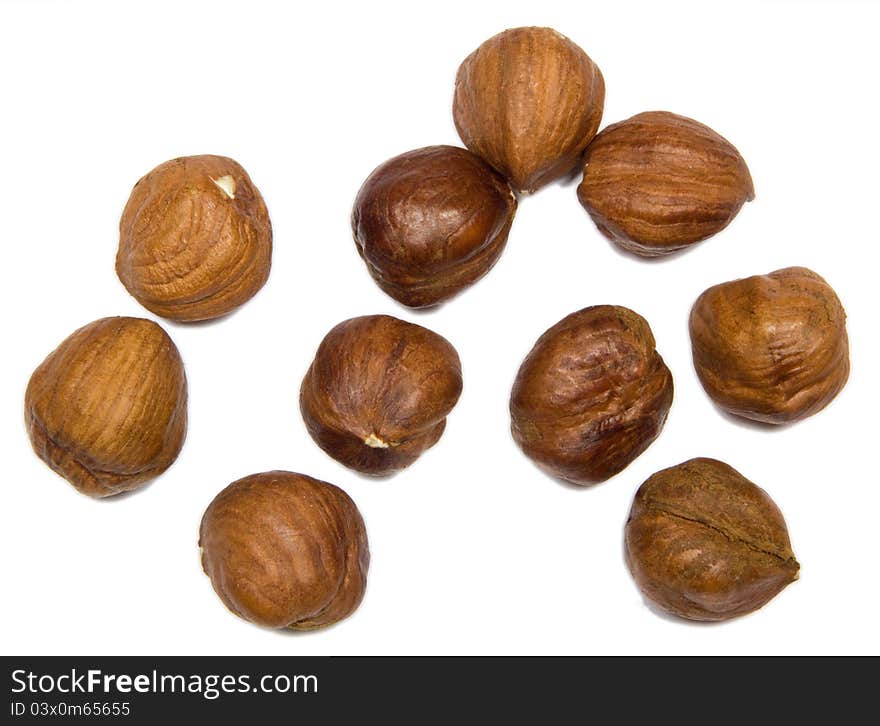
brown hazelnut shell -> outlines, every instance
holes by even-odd
[[[514,439],[527,456],[552,474],[574,484],[585,485],[601,482],[620,472],[645,450],[661,432],[673,399],[672,375],[655,349],[655,341],[647,321],[635,312],[622,306],[601,305],[586,308],[566,317],[543,334],[522,363],[515,380],[510,399],[511,428]]]
[[[203,570],[210,578],[215,591],[228,609],[244,619],[265,627],[310,630],[330,625],[350,615],[359,605],[364,595],[369,559],[369,550],[364,522],[355,504],[343,490],[331,484],[300,474],[283,471],[273,471],[244,477],[226,487],[210,504],[201,521],[199,542]]]
[[[178,456],[185,438],[187,419],[187,383],[180,355],[172,340],[160,326],[150,320],[113,316],[92,322],[71,334],[34,370],[25,393],[25,423],[30,440],[37,455],[82,493],[100,498],[139,488],[166,470]]]
[[[731,222],[744,203],[754,198],[753,183],[745,161],[732,144],[708,127],[692,119],[666,112],[656,111],[642,113],[607,127],[590,143],[584,158],[584,175],[577,191],[579,200],[604,235],[629,252],[646,257],[661,256],[694,244],[719,232]]]
[[[378,285],[399,303],[416,308],[430,306],[445,301],[482,277],[494,266],[504,248],[517,206],[516,198],[506,180],[479,157],[464,149],[448,146],[432,146],[408,152],[386,162],[372,172],[359,191],[352,211],[352,229],[358,251]]]
[[[137,182],[124,209],[120,223],[120,239],[116,262],[117,275],[131,295],[154,314],[177,321],[195,321],[213,319],[227,314],[254,296],[268,279],[271,264],[272,229],[265,203],[245,170],[234,160],[222,156],[202,155],[173,159],[158,166]]]
[[[309,433],[323,450],[342,464],[366,474],[385,475],[407,467],[439,439],[445,427],[446,418],[459,398],[462,388],[461,366],[457,352],[445,338],[423,327],[384,314],[349,319],[337,325],[325,336],[301,385],[300,408]]]
[[[584,150],[596,134],[602,117],[605,93],[604,81],[600,70],[583,50],[567,38],[551,28],[524,27],[507,30],[487,40],[464,60],[457,72],[453,108],[454,121],[461,139],[468,148],[485,159],[508,179],[517,191],[532,192],[552,181],[572,174],[578,167]]]
[[[709,288],[696,301],[691,311],[689,324],[694,365],[703,387],[715,403],[732,414],[771,424],[783,424],[803,419],[823,409],[845,387],[850,371],[846,314],[835,292],[822,277],[807,268],[792,267],[765,274],[727,282]]]
[[[798,577],[799,565],[793,555],[784,518],[768,494],[727,464],[709,458],[697,458],[658,472],[645,481],[636,493],[625,529],[625,548],[627,563],[637,584],[646,597],[664,610],[683,618],[702,621],[726,620],[759,609]]]

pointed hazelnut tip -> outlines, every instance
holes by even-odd
[[[225,175],[216,179],[212,178],[211,181],[226,194],[229,199],[234,199],[235,196],[236,186],[234,178],[230,175]]]
[[[387,448],[391,445],[374,434],[371,433],[363,442],[367,446],[373,448]]]

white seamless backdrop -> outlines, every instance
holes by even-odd
[[[877,259],[879,7],[868,3],[485,2],[404,3],[164,2],[30,2],[0,2],[0,120],[4,335],[0,411],[4,469],[0,514],[4,583],[0,646],[8,654],[712,654],[877,653],[877,413]],[[521,201],[505,253],[491,274],[442,308],[424,314],[402,308],[375,287],[350,241],[349,212],[357,188],[374,166],[403,151],[438,143],[459,144],[450,114],[457,64],[482,41],[502,29],[529,24],[552,25],[583,47],[602,69],[608,87],[604,123],[660,108],[697,118],[731,140],[746,157],[758,192],[727,230],[684,254],[650,263],[622,254],[601,236],[576,200],[574,183],[553,185]],[[228,319],[201,325],[162,323],[181,349],[190,383],[189,434],[177,463],[149,487],[119,500],[94,501],[80,495],[33,456],[21,421],[25,385],[34,367],[73,329],[108,314],[153,317],[125,292],[114,273],[118,218],[135,180],[166,158],[197,153],[229,154],[243,164],[266,197],[275,230],[271,280],[256,297]],[[226,612],[198,565],[197,532],[202,511],[221,488],[242,475],[277,468],[303,472],[341,485],[359,505],[367,525],[373,558],[365,600],[353,617],[327,630],[297,636],[257,628]],[[510,437],[507,400],[517,367],[540,333],[571,311],[599,303],[625,304],[647,317],[675,380],[675,399],[665,430],[625,472],[594,488],[574,489],[545,476],[520,453]],[[622,561],[622,530],[634,491],[654,471],[701,455],[724,459],[771,494],[787,518],[802,577],[758,613],[722,625],[693,625],[662,616],[645,605]],[[696,296],[710,284],[791,265],[811,266],[836,288],[849,314],[852,372],[848,387],[827,410],[797,425],[770,430],[731,420],[712,406],[692,371],[687,315]],[[297,406],[298,385],[321,338],[337,321],[367,313],[388,313],[431,327],[454,343],[463,360],[464,392],[439,443],[408,470],[385,481],[360,477],[320,452],[305,431]]]

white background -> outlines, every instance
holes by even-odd
[[[0,414],[3,466],[0,530],[4,589],[0,641],[6,654],[712,654],[877,653],[878,392],[878,92],[880,7],[867,4],[540,2],[351,3],[187,2],[31,2],[0,3],[0,183],[3,338]],[[398,306],[375,286],[355,251],[348,223],[352,198],[369,171],[389,157],[420,146],[459,142],[450,116],[453,82],[458,63],[483,40],[509,26],[552,25],[581,45],[602,69],[607,84],[606,123],[652,109],[672,110],[710,125],[740,148],[754,176],[757,195],[725,232],[684,254],[654,263],[623,255],[600,235],[576,200],[574,184],[555,184],[522,201],[503,257],[487,278],[436,311],[420,314]],[[271,278],[260,294],[229,318],[202,326],[163,323],[182,351],[190,384],[190,428],[181,456],[169,472],[135,495],[98,502],[79,494],[33,455],[22,422],[23,392],[32,370],[73,329],[108,314],[153,317],[126,293],[113,272],[118,219],[132,186],[142,174],[167,158],[198,153],[228,154],[243,164],[266,197],[276,236]],[[367,524],[373,559],[365,601],[353,617],[327,630],[297,636],[261,629],[226,612],[198,565],[197,532],[202,511],[221,488],[243,475],[275,468],[299,471],[342,485],[358,503]],[[675,401],[661,437],[621,475],[588,490],[565,486],[538,471],[517,449],[509,434],[507,399],[517,368],[539,334],[569,312],[600,302],[627,305],[647,317],[675,380]],[[622,560],[622,530],[634,491],[652,472],[695,456],[720,457],[769,491],[787,518],[802,577],[758,613],[722,625],[694,625],[659,615],[644,604]],[[710,284],[792,265],[811,266],[834,286],[848,311],[853,375],[831,407],[800,424],[771,431],[729,419],[711,404],[692,371],[686,319],[694,298]],[[299,383],[323,334],[345,317],[386,312],[430,327],[452,340],[463,360],[465,391],[440,442],[407,471],[384,481],[360,477],[323,454],[307,435],[296,404]]]

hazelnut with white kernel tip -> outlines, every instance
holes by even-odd
[[[423,327],[384,314],[350,319],[335,326],[322,341],[301,386],[300,407],[309,433],[323,450],[342,464],[365,474],[386,475],[407,467],[438,441],[444,430],[447,416],[457,402],[462,389],[461,365],[457,352],[445,338]]]
[[[254,296],[267,281],[271,265],[272,231],[267,209],[260,193],[244,169],[234,160],[222,156],[203,155],[173,159],[153,169],[135,185],[120,221],[120,238],[116,261],[117,275],[131,295],[152,313],[177,321],[196,321],[214,319],[230,313]]]

